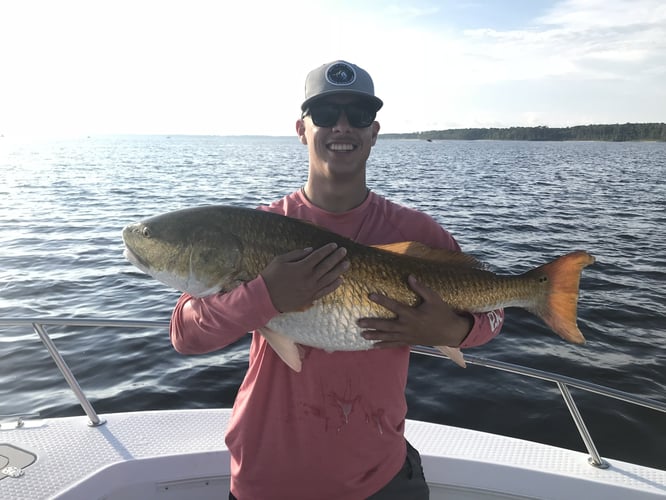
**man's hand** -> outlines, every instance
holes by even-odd
[[[275,257],[261,273],[275,308],[282,313],[304,310],[316,300],[335,290],[342,282],[342,275],[349,267],[349,261],[345,259],[346,255],[346,249],[337,247],[336,243],[330,243],[317,249],[308,248],[301,250],[297,250]]]
[[[370,299],[397,315],[393,319],[370,318],[363,318],[358,321],[358,325],[364,329],[362,336],[367,339],[377,341],[375,348],[384,348],[408,345],[449,346],[458,346],[464,339],[470,331],[473,325],[472,315],[458,312],[445,303],[436,292],[418,282],[414,277],[410,276],[408,282],[411,288],[422,300],[420,304],[414,307],[408,305],[378,294],[371,294]]]

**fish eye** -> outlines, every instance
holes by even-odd
[[[141,232],[144,237],[149,238],[151,237],[151,232],[149,228],[145,226],[144,225]]]

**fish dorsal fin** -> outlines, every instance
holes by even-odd
[[[385,251],[397,254],[410,256],[432,261],[445,263],[462,267],[479,268],[486,267],[474,257],[461,252],[444,249],[433,248],[421,243],[412,241],[403,242],[380,245],[374,245],[372,247]]]

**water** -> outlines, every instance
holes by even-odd
[[[666,143],[429,142],[379,139],[369,164],[369,182],[375,191],[431,214],[457,237],[464,249],[504,272],[521,272],[574,249],[584,249],[597,256],[597,263],[583,272],[578,321],[589,342],[583,347],[566,344],[530,315],[511,309],[502,334],[490,344],[468,351],[473,354],[560,373],[666,402],[666,236],[663,229],[666,224]],[[165,211],[196,205],[214,203],[254,207],[299,188],[306,178],[307,150],[294,138],[140,137],[129,136],[18,143],[0,137],[0,317],[53,316],[167,320],[179,294],[144,275],[123,260],[120,233],[125,224]],[[171,348],[166,330],[139,331],[91,328],[50,328],[54,340],[99,412],[230,406],[247,366],[247,339],[219,352],[200,356],[180,356]],[[585,451],[557,389],[551,384],[472,366],[464,371],[446,360],[413,356],[408,389],[409,417],[500,433]],[[0,414],[39,412],[44,416],[81,415],[81,410],[35,334],[25,328],[0,329]],[[574,390],[574,396],[602,455],[666,469],[666,415]]]

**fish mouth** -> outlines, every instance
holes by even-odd
[[[147,262],[143,260],[140,256],[135,253],[128,247],[126,247],[123,253],[124,257],[131,263],[145,273],[150,274],[150,267]]]

